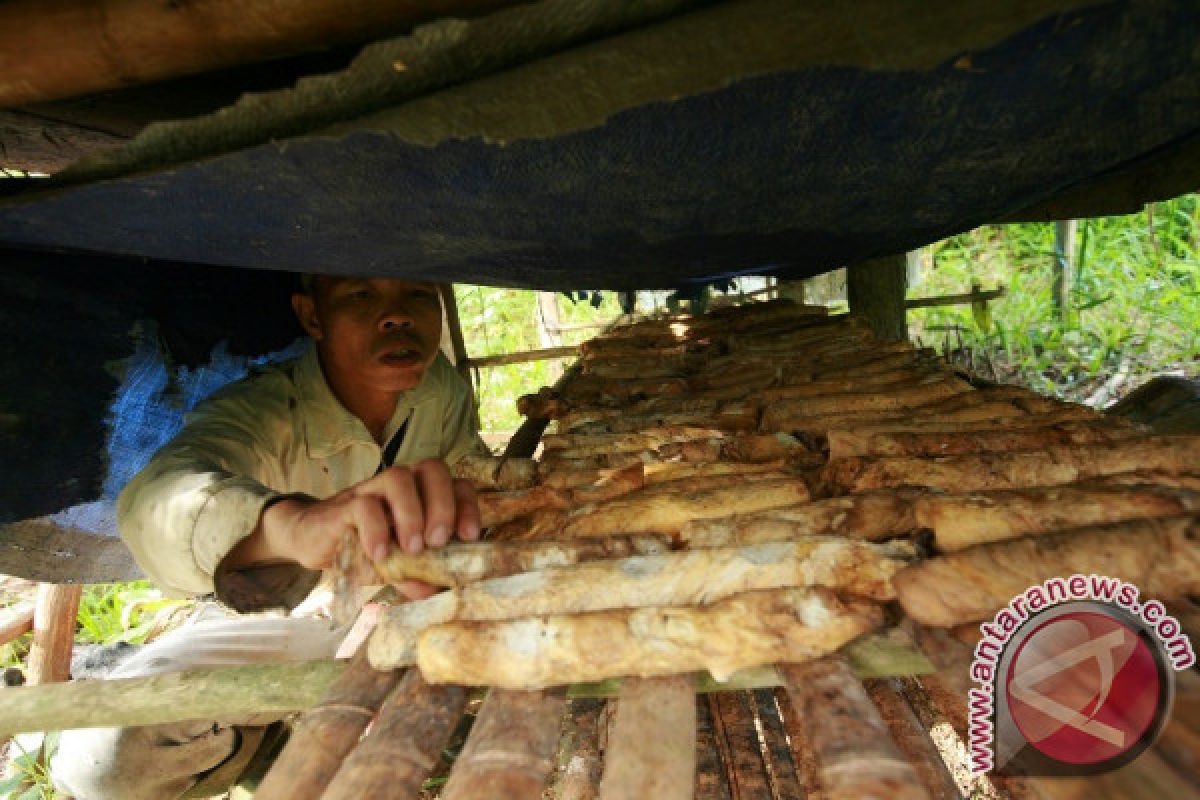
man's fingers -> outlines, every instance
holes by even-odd
[[[391,516],[395,538],[408,553],[418,553],[423,549],[424,541],[425,516],[422,503],[412,470],[405,467],[391,467],[378,475],[371,483],[386,497]],[[378,560],[387,554],[375,556]]]
[[[356,530],[364,553],[377,560],[386,556],[390,549],[391,521],[381,497],[365,494],[355,496],[347,506],[348,515],[344,521],[347,526]]]
[[[425,516],[424,537],[429,546],[439,547],[446,544],[454,531],[457,502],[449,469],[443,461],[431,459],[420,462],[414,469],[418,489],[424,508]]]
[[[461,479],[454,479],[453,486],[457,515],[456,520],[456,529],[458,537],[464,541],[473,541],[479,538],[481,531],[481,515],[475,490],[473,485],[469,480]]]

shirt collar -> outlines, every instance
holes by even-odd
[[[363,422],[344,407],[332,392],[322,371],[314,342],[298,359],[295,382],[300,396],[297,412],[304,430],[306,449],[310,457],[323,458],[356,444],[366,444],[379,449]],[[395,411],[384,432],[386,441],[410,415],[416,405],[432,398],[427,373],[418,386],[399,394]]]

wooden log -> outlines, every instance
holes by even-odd
[[[394,583],[406,580],[420,580],[436,586],[458,587],[484,580],[554,567],[566,566],[586,561],[665,552],[668,548],[666,540],[660,537],[640,536],[571,541],[523,542],[492,541],[455,544],[417,554],[394,552],[384,562],[376,564],[376,570],[384,581]]]
[[[714,401],[712,411],[692,411],[637,413],[626,410],[606,410],[602,412],[572,412],[559,420],[559,430],[582,433],[615,433],[634,432],[647,428],[671,425],[692,426],[706,426],[728,431],[753,430],[758,426],[758,410],[756,406],[745,405],[735,409],[718,408]]]
[[[866,493],[845,497],[829,498],[755,514],[731,516],[690,522],[683,526],[677,537],[691,547],[711,547],[790,540],[800,535],[837,535],[871,540],[886,538],[911,531],[917,528],[913,504],[919,492],[911,490],[892,490]]]
[[[665,427],[644,429],[636,432],[613,434],[549,434],[543,437],[543,447],[547,453],[553,451],[573,458],[601,453],[626,452],[639,452],[658,449],[665,444],[698,440],[720,439],[727,435],[723,430],[708,427],[666,426]]]
[[[441,752],[462,715],[467,699],[466,690],[459,686],[429,686],[417,670],[409,670],[397,688],[385,701],[376,720],[367,736],[345,761],[322,796],[323,800],[360,800],[364,798],[418,798],[424,781],[435,767]]]
[[[534,485],[537,475],[537,464],[533,459],[516,457],[468,455],[457,462],[450,468],[454,477],[470,480],[477,490],[518,490],[528,488]]]
[[[526,692],[492,690],[485,700],[463,749],[455,763],[441,796],[442,800],[474,800],[485,797],[499,797],[508,800],[540,800],[547,780],[555,765],[554,757],[567,700],[565,688]]]
[[[79,585],[63,585],[42,583],[38,587],[33,625],[33,640],[29,654],[26,672],[26,683],[31,686],[47,683],[56,683],[69,680],[71,675],[71,662],[78,611],[83,587]]]
[[[903,456],[918,456],[923,457],[1037,449],[1047,446],[1114,444],[1143,436],[1131,427],[1115,426],[1105,419],[1092,421],[1073,420],[1067,423],[1022,429],[993,430],[962,433],[919,432],[876,433],[863,435],[848,431],[831,430],[827,434],[830,460],[850,457]]]
[[[528,418],[551,419],[557,419],[567,415],[570,410],[570,404],[554,390],[544,386],[536,393],[519,396],[516,402],[516,409],[519,414]]]
[[[979,423],[990,424],[1000,419],[1023,417],[1027,414],[1008,401],[993,401],[976,405],[964,404],[959,409],[943,410],[932,407],[923,407],[903,412],[883,412],[871,414],[851,413],[826,414],[813,416],[782,416],[768,421],[765,417],[760,427],[765,430],[814,434],[826,434],[829,430],[843,429],[866,425],[882,425],[887,427],[906,426],[918,427],[926,423],[941,425],[959,423],[969,430]],[[956,400],[973,397],[975,393],[965,393],[952,398]]]
[[[755,480],[750,488],[746,484],[698,491],[682,487],[666,491],[651,493],[645,491],[576,509],[570,512],[562,534],[569,537],[603,536],[624,533],[677,533],[688,521],[725,516],[734,513],[748,513],[807,502],[810,493],[800,479]]]
[[[773,800],[785,800],[804,796],[804,791],[792,751],[787,742],[788,735],[776,699],[775,689],[754,689],[746,695],[754,713],[756,728],[762,730],[763,744],[761,751],[764,757]]]
[[[973,391],[967,383],[954,376],[937,374],[911,385],[885,391],[846,392],[810,397],[805,397],[777,400],[763,407],[763,425],[769,425],[776,420],[796,417],[829,414],[870,413],[893,412],[923,406]]]
[[[6,645],[19,637],[32,630],[35,611],[35,606],[33,602],[20,602],[0,611],[0,646]]]
[[[646,484],[646,472],[644,464],[636,464],[622,469],[608,471],[590,484],[576,487],[570,490],[570,504],[576,506],[591,503],[600,502],[644,488]]]
[[[981,408],[988,412],[1000,408],[1001,414],[973,414],[965,418],[947,419],[948,414],[924,413],[905,417],[895,416],[873,421],[855,420],[845,416],[843,425],[825,425],[826,431],[839,430],[856,439],[881,434],[902,434],[921,433],[933,435],[946,435],[1025,430],[1074,423],[1088,423],[1103,419],[1075,406],[1062,406],[1054,411],[1038,414],[1028,414],[1006,400],[991,400],[986,403],[966,410],[974,412]],[[1113,429],[1138,430],[1122,420],[1106,420]]]
[[[384,612],[370,639],[371,661],[378,669],[412,664],[419,635],[429,627],[455,621],[494,621],[549,614],[567,614],[625,608],[685,606],[707,604],[745,592],[792,587],[822,586],[880,600],[892,599],[891,576],[905,564],[895,548],[833,537],[809,537],[803,540],[729,548],[714,548],[581,563],[489,580],[444,592],[423,600],[394,606]]]
[[[511,491],[481,492],[477,495],[482,527],[489,528],[541,510],[564,509],[568,507],[568,497],[551,486],[536,486],[526,489],[520,489]]]
[[[1200,491],[1152,486],[1106,486],[1067,485],[960,495],[927,494],[916,499],[914,514],[918,526],[933,529],[939,550],[952,553],[979,544],[1018,538],[1025,535],[1047,533],[1078,526],[1110,523],[1141,518],[1172,516],[1191,511],[1200,511]]]
[[[688,675],[655,678],[631,679],[624,682],[617,703],[599,794],[600,800],[691,800],[695,791],[696,696]]]
[[[724,764],[729,762],[722,749],[725,742],[717,736],[709,699],[703,696],[697,704],[697,719],[695,796],[696,800],[731,800],[732,797]]]
[[[904,486],[918,486],[952,492],[1018,488],[1066,484],[1087,479],[1142,469],[1184,473],[1194,470],[1200,462],[1200,436],[1176,436],[1106,445],[1051,446],[1035,451],[982,453],[927,459],[911,457],[850,458],[831,461],[824,472],[824,478],[831,485],[848,492]]]
[[[395,670],[375,671],[367,660],[365,647],[361,647],[343,672],[317,702],[316,706],[294,725],[286,746],[254,793],[257,800],[315,800],[321,796],[349,753],[358,743],[362,734],[386,697],[395,688],[401,673]]]
[[[903,570],[892,579],[902,606],[913,619],[928,625],[949,627],[990,617],[1028,587],[1056,576],[1093,575],[1117,577],[1137,586],[1144,596],[1165,599],[1178,598],[1200,591],[1200,516],[1193,514],[1170,518],[1144,519],[1067,530],[1058,533],[981,545],[956,553],[926,560]]]
[[[879,606],[848,596],[842,599],[825,589],[786,589],[739,594],[706,607],[658,607],[524,618],[498,622],[457,622],[434,626],[423,632],[418,642],[418,665],[430,681],[526,689],[598,680],[627,675],[646,677],[706,669],[721,681],[738,670],[782,660],[799,661],[828,653],[881,623]]]
[[[761,400],[768,404],[777,400],[811,397],[834,393],[861,392],[869,388],[875,391],[884,391],[889,387],[901,387],[913,385],[929,378],[934,374],[929,369],[915,366],[904,366],[865,375],[842,377],[832,377],[764,389],[761,393]]]
[[[894,743],[882,718],[863,687],[843,659],[831,656],[801,664],[788,664],[782,668],[788,694],[800,725],[805,731],[805,740],[812,749],[822,793],[832,799],[874,797],[901,798],[929,798],[928,793],[914,770]]]
[[[578,346],[571,345],[492,355],[478,357],[468,359],[466,363],[472,368],[486,368],[544,360],[574,358],[580,354]]]
[[[325,661],[215,668],[201,668],[138,678],[72,682],[52,685],[2,688],[4,714],[0,715],[0,736],[24,732],[95,727],[122,727],[177,722],[182,720],[237,718],[249,713],[277,713],[282,715],[311,708],[345,668],[343,661]]]

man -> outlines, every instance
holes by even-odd
[[[306,276],[303,290],[293,296],[293,309],[315,345],[300,358],[232,384],[196,409],[182,430],[123,491],[118,502],[119,530],[141,566],[162,588],[175,593],[211,593],[239,612],[298,606],[332,565],[343,537],[357,538],[363,556],[355,571],[361,576],[396,547],[410,552],[479,537],[480,517],[472,486],[452,478],[447,466],[469,453],[487,453],[474,427],[474,412],[467,388],[440,352],[441,304],[435,285],[397,279]],[[65,732],[52,771],[58,787],[80,800],[152,800],[209,794],[228,788],[248,762],[272,719],[249,717],[240,720]],[[203,621],[147,646],[113,674],[113,678],[219,664],[297,660],[332,656],[343,633],[312,619],[250,618]],[[398,588],[411,598],[432,593],[429,586],[411,583]]]

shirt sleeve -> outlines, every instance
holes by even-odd
[[[269,444],[280,426],[263,415],[271,406],[271,396],[236,385],[202,404],[188,418],[184,427],[121,492],[117,506],[119,531],[141,567],[163,590],[178,594],[214,592],[214,574],[219,563],[240,541],[254,531],[265,505],[280,493],[268,487],[279,470],[275,450],[281,443]]]

